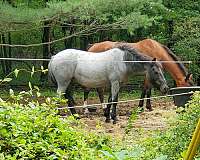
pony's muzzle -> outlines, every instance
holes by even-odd
[[[160,88],[160,90],[162,93],[163,94],[167,94],[169,91],[169,87],[166,85],[162,85]]]

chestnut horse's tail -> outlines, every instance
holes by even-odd
[[[54,75],[52,71],[52,64],[51,64],[53,57],[52,57],[48,65],[48,76],[51,81],[55,84],[57,84],[57,82]]]
[[[172,58],[174,61],[180,61],[180,57],[179,59],[167,46],[163,45],[161,45],[165,50]],[[187,75],[188,74],[186,69],[184,65],[181,63],[177,63],[177,64],[181,70],[182,70],[185,75]]]

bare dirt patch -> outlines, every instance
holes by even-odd
[[[137,107],[138,103],[136,102],[127,102],[129,103],[124,103],[118,104],[118,119],[119,119],[118,123],[113,125],[111,121],[111,123],[105,123],[105,119],[101,108],[98,108],[97,112],[95,113],[91,113],[91,114],[87,116],[83,115],[83,114],[82,110],[78,110],[81,115],[81,121],[86,125],[85,129],[90,131],[101,132],[106,133],[114,137],[123,138],[124,138],[125,134],[125,129],[126,131],[129,122],[128,121],[130,116],[130,112],[135,108]],[[173,103],[172,100],[168,99],[168,100],[157,99],[157,100],[152,101],[153,111],[149,112],[149,111],[145,109],[145,111],[139,114],[137,119],[131,124],[133,130],[140,129],[140,130],[144,130],[145,132],[158,130],[163,130],[167,129],[168,126],[166,122],[171,118],[175,116],[176,116],[175,108],[176,110],[176,108]],[[94,100],[92,103],[97,103],[99,102]]]

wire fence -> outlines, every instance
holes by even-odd
[[[39,59],[23,58],[0,58],[0,60],[16,61],[49,61],[52,59],[41,59],[43,58]],[[162,61],[158,60],[155,62],[168,63],[183,63],[190,64],[195,62],[192,61]],[[152,61],[111,61],[114,62],[118,62],[133,63],[152,63]],[[109,59],[107,60],[92,60],[92,62],[97,62],[106,61],[110,61]],[[77,61],[77,60],[73,60],[68,59],[63,61],[67,61],[72,62]],[[87,61],[89,60],[85,60],[79,59],[78,60],[79,61]]]
[[[127,100],[115,102],[100,103],[85,105],[76,106],[72,107],[68,107],[56,108],[58,109],[62,109],[79,108],[90,108],[95,106],[99,106],[111,104],[115,104],[118,103],[116,104],[122,103],[135,102],[137,101],[150,99],[151,100],[155,99],[171,97],[178,96],[186,95],[190,95],[194,92],[186,92],[184,93],[176,94],[160,96],[156,96],[149,98],[139,98],[131,100]],[[0,58],[0,60],[13,61],[49,61],[52,59],[39,59],[23,58]],[[192,61],[158,61],[156,62],[167,63],[195,63]],[[134,63],[146,63],[151,62],[152,64],[152,61],[115,61],[113,62],[117,62]],[[92,62],[101,61],[103,60],[101,60],[97,60],[95,61]],[[73,60],[64,60],[67,61],[75,61]],[[79,60],[82,61],[86,61],[84,60]]]
[[[68,107],[56,108],[59,110],[65,109],[76,108],[93,108],[95,106],[99,106],[111,104],[118,104],[122,103],[135,102],[142,100],[146,100],[150,99],[150,100],[163,98],[172,97],[178,96],[191,95],[195,92],[191,91],[190,92],[186,92],[177,94],[166,95],[160,96],[156,96],[149,98],[139,98],[131,100],[126,100],[115,102],[100,103],[92,104],[82,105],[70,107]]]

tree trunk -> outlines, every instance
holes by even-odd
[[[51,40],[50,32],[51,28],[49,27],[44,27],[43,30],[43,34],[42,43],[50,42]],[[50,44],[47,44],[43,45],[43,57],[41,58],[45,59],[48,59],[50,54],[51,54],[51,48]],[[41,83],[45,84],[43,83],[47,82],[47,76],[45,74],[41,73],[41,78],[40,76]],[[44,68],[44,69],[48,68],[48,63],[47,61],[43,61],[42,64]],[[45,23],[44,21],[44,26],[50,25],[49,24],[49,23],[47,20]]]
[[[86,36],[81,36],[80,39],[80,49],[83,50],[87,50],[88,42],[88,40]]]
[[[63,24],[62,27],[62,31],[65,37],[66,35],[67,37],[66,31],[69,30],[69,35],[72,35],[74,32],[74,27],[72,26],[68,26],[67,24]],[[74,38],[75,40],[75,37],[70,37],[72,38],[66,39],[64,41],[65,49],[68,48],[72,48],[73,45],[71,45],[75,42]],[[69,21],[69,23],[74,24],[75,20],[73,19]],[[67,23],[66,21],[65,23]]]
[[[200,86],[200,76],[199,74],[197,81],[197,86]]]
[[[88,42],[88,36],[86,35],[82,35],[84,36],[80,36],[80,49],[83,50],[87,50]],[[84,21],[84,25],[87,25],[87,21]]]
[[[4,77],[6,73],[5,60],[1,60],[1,64],[2,70],[3,75],[2,76]],[[0,48],[0,54],[1,52],[0,57],[4,58],[4,49],[2,45]],[[0,43],[3,43],[3,35],[1,35],[0,39]]]
[[[9,67],[10,69],[9,65],[9,61],[5,60],[4,62],[5,66],[4,74],[6,75],[10,73]],[[8,58],[9,56],[8,57],[6,46],[3,46],[3,57]],[[6,38],[4,34],[2,34],[2,43],[5,44],[6,44]]]
[[[8,68],[7,69],[9,73],[12,71],[12,61],[7,61],[8,63]],[[8,47],[8,57],[11,58],[12,56],[12,51],[11,47]],[[11,33],[8,33],[8,43],[11,44]]]

